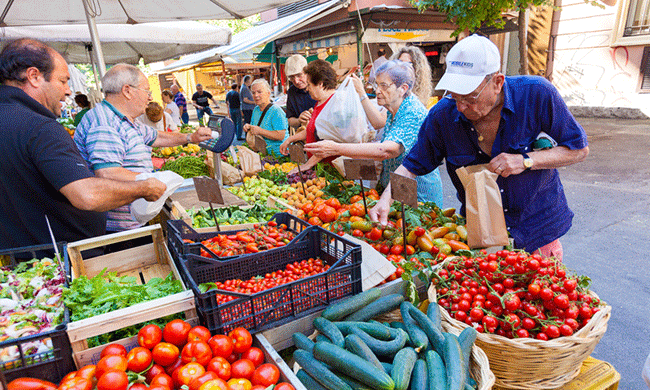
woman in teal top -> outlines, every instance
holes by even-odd
[[[273,105],[270,100],[271,89],[267,81],[263,79],[256,79],[251,85],[251,91],[256,105],[253,111],[250,124],[244,125],[243,130],[248,133],[261,136],[265,139],[267,146],[267,153],[281,156],[280,150],[280,146],[287,135],[288,123],[285,112],[278,106]]]
[[[80,122],[83,117],[90,109],[90,103],[86,95],[84,94],[77,94],[74,99],[77,105],[82,108],[75,116],[74,119],[73,124],[75,127],[79,125]]]
[[[383,163],[383,168],[379,183],[384,189],[390,180],[390,173],[397,168],[416,142],[419,130],[427,114],[427,110],[417,97],[411,92],[415,81],[415,74],[411,64],[397,60],[391,60],[381,65],[376,71],[376,83],[377,103],[387,109],[382,141],[378,143],[344,144],[331,141],[322,141],[305,145],[305,150],[319,157],[323,158],[333,155],[341,155],[358,159],[374,159]],[[443,200],[441,179],[437,170],[427,175],[417,177],[418,200],[434,202],[441,208]],[[368,112],[367,106],[372,105],[364,92],[361,98],[364,109]],[[354,82],[363,88],[359,79],[352,75]]]

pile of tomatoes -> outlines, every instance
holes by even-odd
[[[50,383],[30,378],[17,379],[9,384],[9,390],[41,389],[46,390],[136,390],[173,390],[177,389],[202,390],[263,390],[273,385],[275,390],[295,390],[291,384],[284,382],[279,384],[280,372],[275,364],[265,363],[264,351],[252,345],[252,335],[245,328],[235,328],[226,335],[218,335],[212,336],[207,328],[200,326],[193,327],[183,320],[172,320],[162,329],[156,325],[146,325],[139,332],[137,337],[139,346],[127,351],[121,344],[109,344],[102,350],[99,362],[95,365],[88,365],[65,376],[58,387]],[[40,387],[32,387],[37,381],[45,384]]]
[[[531,255],[524,252],[503,250],[477,258],[459,257],[450,258],[448,263],[434,275],[433,281],[436,285],[438,304],[447,310],[452,317],[473,327],[480,332],[492,333],[509,338],[531,338],[546,340],[572,335],[587,324],[590,319],[601,309],[603,302],[588,293],[589,278],[569,275],[565,266],[553,258],[544,258],[537,254]]]
[[[213,253],[220,257],[226,257],[258,252],[280,247],[287,245],[296,236],[294,232],[287,230],[287,226],[283,224],[278,225],[276,221],[270,221],[266,224],[255,224],[253,228],[241,231],[231,235],[219,234],[212,238],[200,242]],[[212,257],[205,249],[201,248],[201,256]]]

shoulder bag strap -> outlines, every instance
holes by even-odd
[[[271,103],[269,103],[263,111],[259,120],[257,126],[260,126],[263,119],[265,115],[270,108],[273,104]]]

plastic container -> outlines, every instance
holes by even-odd
[[[288,246],[253,254],[245,255],[231,260],[221,261],[189,254],[182,264],[183,270],[188,275],[189,283],[195,294],[196,306],[201,320],[212,333],[226,333],[236,327],[243,327],[254,333],[297,319],[320,309],[339,299],[361,292],[361,249],[359,245],[314,225],[306,230]],[[198,286],[203,283],[237,279],[247,280],[252,277],[284,269],[287,264],[318,257],[331,267],[327,271],[250,295],[221,290],[213,290],[202,293]],[[217,301],[217,294],[232,296],[239,298],[220,305]]]
[[[52,330],[32,335],[0,342],[0,351],[10,348],[18,350],[18,358],[2,362],[1,369],[7,383],[19,377],[32,377],[57,383],[68,373],[75,370],[75,366],[72,356],[71,346],[66,332],[69,321],[69,312],[65,308],[63,321]],[[46,251],[52,252],[53,244],[40,245],[6,250],[0,250],[0,256],[6,260],[5,266],[13,268],[19,259],[34,258],[40,259],[51,256],[45,255]],[[63,266],[67,276],[69,274],[69,263],[65,243],[61,242],[56,244],[63,259]],[[50,344],[52,348],[42,352],[34,354],[29,353],[34,343],[39,341]]]

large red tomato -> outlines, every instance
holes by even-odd
[[[240,359],[231,364],[232,378],[244,378],[250,380],[255,370],[255,365],[250,360],[246,359]]]
[[[208,364],[206,368],[209,371],[215,372],[220,378],[227,381],[231,378],[231,364],[224,358],[220,356],[215,356],[217,357],[212,358]]]
[[[79,377],[74,377],[62,380],[57,390],[92,390],[93,386],[93,381],[85,378]]]
[[[196,362],[192,362],[186,364],[178,369],[178,381],[180,385],[189,386],[190,382],[195,379],[201,377],[205,372],[205,368],[200,364]]]
[[[170,375],[169,375],[165,373],[161,373],[153,377],[153,378],[150,384],[151,389],[155,386],[161,386],[168,387],[173,390],[174,385],[173,380]]]
[[[215,379],[202,384],[199,390],[231,390],[227,383],[223,380],[219,379]]]
[[[119,355],[109,355],[101,358],[96,367],[95,376],[98,379],[102,377],[104,373],[109,372],[107,371],[111,370],[127,371],[127,361],[126,357]]]
[[[188,342],[193,341],[203,341],[207,343],[211,336],[210,332],[206,327],[202,326],[197,326],[193,328],[192,328],[188,334]]]
[[[233,340],[229,336],[223,335],[216,335],[209,338],[208,344],[211,348],[213,356],[220,356],[224,358],[228,358],[233,352],[234,347]]]
[[[118,355],[126,357],[127,353],[126,349],[123,345],[115,343],[112,343],[103,348],[100,354],[100,359],[106,356],[111,355]]]
[[[218,375],[214,372],[210,371],[206,371],[204,374],[199,377],[192,380],[189,385],[189,389],[192,390],[198,390],[201,386],[202,385],[207,382],[214,379],[219,379]]]
[[[295,387],[290,384],[286,382],[281,382],[274,387],[274,390],[295,390]]]
[[[162,341],[162,337],[163,333],[159,326],[154,324],[150,324],[143,327],[138,333],[138,343],[140,346],[151,350],[159,343]]]
[[[239,327],[229,332],[228,336],[233,339],[234,349],[234,353],[243,353],[251,347],[252,343],[252,337],[250,333],[245,328]]]
[[[128,370],[139,373],[147,369],[150,365],[152,361],[152,353],[149,349],[142,347],[134,347],[127,355],[127,366]]]
[[[189,341],[183,348],[181,354],[181,358],[184,363],[197,362],[203,366],[207,365],[212,357],[212,351],[210,347],[206,342],[200,341]]]
[[[154,347],[152,351],[153,357],[154,362],[164,367],[168,366],[175,362],[179,356],[179,351],[178,347],[173,344],[165,342],[161,342]]]
[[[180,348],[185,345],[187,341],[189,332],[193,328],[190,324],[180,319],[176,319],[166,324],[163,330],[163,339],[167,342],[175,345]]]
[[[241,378],[231,378],[227,383],[230,389],[233,390],[251,390],[252,386],[251,382],[247,379]]]
[[[273,364],[267,363],[258,367],[254,372],[252,378],[252,384],[257,385],[270,386],[276,384],[278,381],[280,376],[280,372],[278,368]]]
[[[152,379],[158,375],[158,374],[165,373],[164,369],[161,365],[157,364],[153,364],[152,366],[147,372],[145,376],[145,380],[147,384],[151,384]]]
[[[247,359],[253,362],[256,368],[257,367],[265,362],[265,356],[262,350],[256,347],[251,347],[251,348],[241,354],[241,359]]]
[[[97,390],[127,390],[129,383],[128,377],[125,371],[117,370],[111,370],[104,373],[99,379],[97,383]]]

